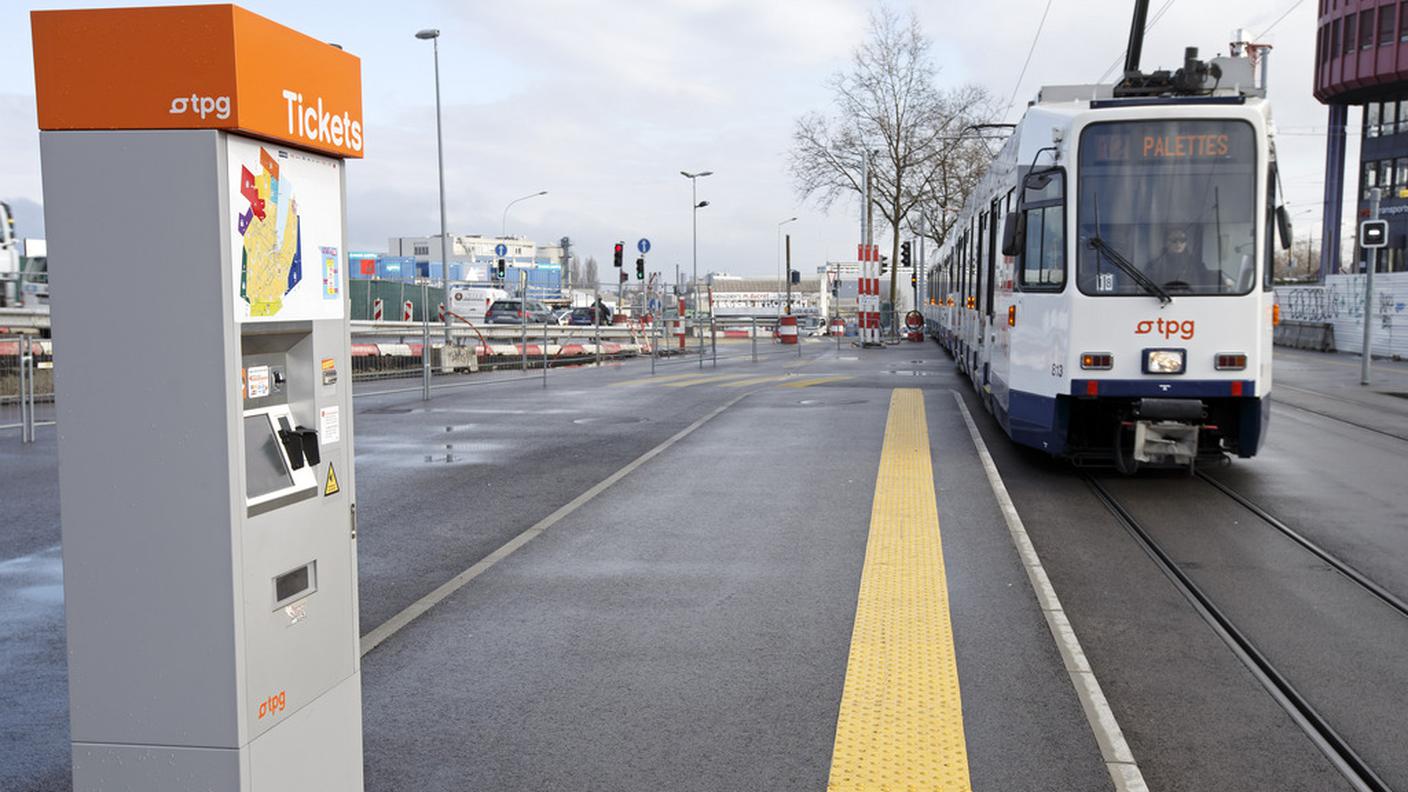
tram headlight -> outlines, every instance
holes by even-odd
[[[1146,349],[1144,353],[1144,373],[1168,375],[1173,374],[1182,374],[1185,369],[1185,350],[1179,349]]]

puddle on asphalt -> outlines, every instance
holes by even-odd
[[[0,561],[0,589],[9,596],[0,600],[0,637],[26,634],[32,626],[55,617],[63,603],[62,562],[60,547],[55,546],[33,554]],[[4,667],[4,653],[0,650],[0,667]]]

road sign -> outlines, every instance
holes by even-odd
[[[495,247],[495,255],[499,257],[503,257],[507,256],[508,250],[506,244],[500,243]]]
[[[639,240],[637,247],[640,254],[647,254],[651,247],[651,245],[648,239],[643,238]]]
[[[1367,249],[1375,249],[1387,247],[1388,221],[1380,220],[1364,220],[1360,226],[1360,247]]]

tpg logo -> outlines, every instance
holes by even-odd
[[[1149,334],[1154,333],[1160,335],[1165,339],[1171,339],[1176,335],[1185,340],[1193,340],[1195,333],[1195,320],[1178,321],[1161,319],[1154,320],[1144,320],[1137,323],[1135,334]]]
[[[193,94],[188,97],[183,96],[172,98],[169,113],[179,115],[189,112],[198,116],[203,120],[212,113],[219,119],[228,119],[231,111],[231,100],[229,96],[209,97],[203,97]]]

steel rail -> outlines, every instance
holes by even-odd
[[[1384,603],[1404,616],[1408,618],[1408,603],[1387,590],[1355,568],[1280,520],[1252,501],[1223,483],[1201,471],[1197,471],[1196,476],[1212,486],[1251,512],[1263,521],[1332,567],[1337,571],[1372,594]]]
[[[1306,735],[1355,789],[1364,792],[1392,792],[1392,788],[1383,780],[1275,666],[1232,622],[1153,539],[1133,515],[1092,475],[1081,474],[1095,496],[1111,513],[1213,630]]]

